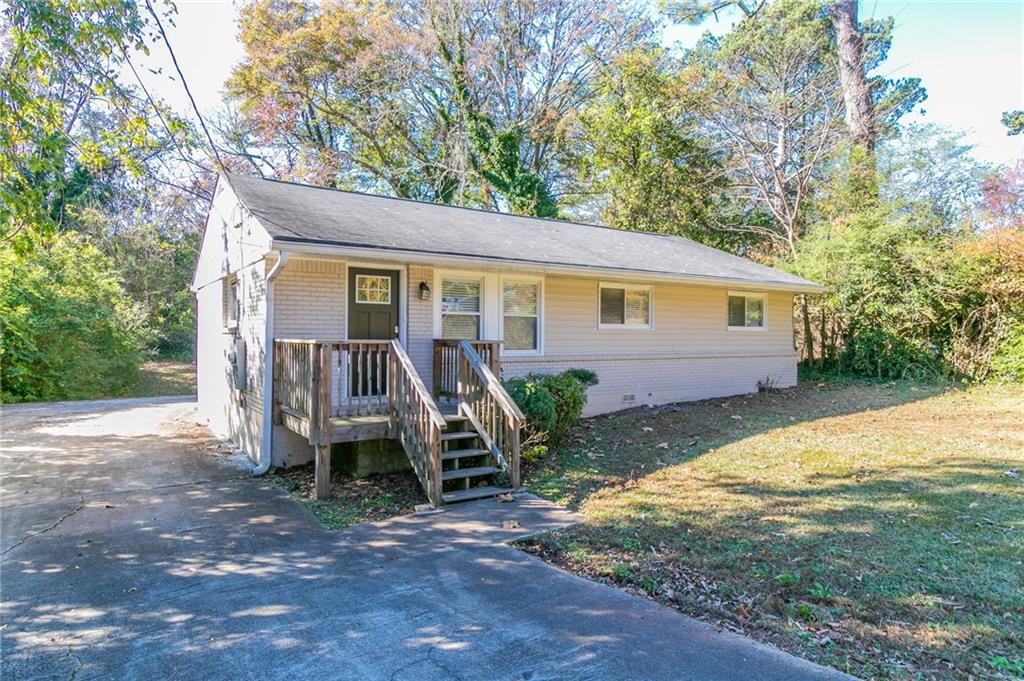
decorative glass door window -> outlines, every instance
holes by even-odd
[[[389,305],[391,302],[391,277],[386,276],[356,275],[356,290],[355,299],[357,303]]]
[[[764,328],[764,296],[730,295],[728,297],[728,329],[759,329]]]
[[[539,287],[538,283],[514,282],[504,282],[503,287],[503,316],[504,350],[534,351],[538,349],[539,325],[538,309]]]
[[[481,280],[459,279],[442,279],[441,292],[442,339],[475,340],[480,338],[481,298]]]

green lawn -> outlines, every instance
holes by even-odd
[[[524,547],[574,572],[642,593],[687,613],[751,635],[811,659],[865,678],[1024,678],[1024,387],[982,386],[963,390],[905,383],[811,383],[792,390],[655,409],[639,409],[584,421],[568,445],[526,472],[526,483],[538,494],[580,509],[586,522],[527,543]]]

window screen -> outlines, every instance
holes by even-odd
[[[648,326],[650,322],[650,289],[615,288],[611,287],[600,287],[600,321],[602,325]]]
[[[728,295],[728,326],[740,328],[758,328],[764,326],[764,298],[759,296],[742,296]]]
[[[471,340],[479,339],[481,301],[480,296],[481,288],[479,280],[452,279],[443,279],[442,284],[441,306],[442,322],[442,337],[448,339]]]
[[[503,285],[503,328],[504,348],[508,350],[538,350],[538,331],[539,287],[538,283],[506,282]]]

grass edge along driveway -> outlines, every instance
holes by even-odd
[[[801,656],[865,678],[1022,678],[1024,669],[1024,386],[978,386],[963,390],[937,384],[855,383],[808,383],[786,391],[623,412],[584,421],[564,447],[526,470],[530,490],[583,512],[585,523],[529,541],[523,547],[573,572],[643,594],[690,614],[772,643]]]

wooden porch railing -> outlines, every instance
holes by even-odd
[[[508,470],[511,484],[514,489],[520,488],[520,432],[526,418],[501,384],[496,375],[474,348],[470,341],[461,341],[459,345],[458,364],[458,391],[459,409],[472,423],[484,444],[502,467]]]
[[[388,377],[387,373],[390,340],[303,340],[283,339],[275,341],[275,390],[278,397],[276,401],[283,409],[305,417],[311,414],[319,414],[319,394],[313,390],[314,386],[326,384],[322,389],[327,399],[324,405],[327,418],[354,416],[387,415],[389,407],[387,393]]]
[[[390,397],[391,433],[398,439],[425,489],[431,504],[437,507],[443,505],[442,484],[441,436],[446,423],[435,402],[416,371],[407,353],[397,340],[392,340],[390,349],[388,393]]]
[[[464,341],[449,339],[434,339],[433,384],[435,396],[457,397],[458,393],[459,364],[460,344]],[[500,376],[500,341],[467,341],[496,376]]]
[[[291,423],[292,429],[306,436],[315,449],[315,489],[317,499],[330,496],[330,448],[332,440],[332,418],[349,416],[386,415],[390,413],[387,393],[390,341],[299,340],[275,339],[274,358],[274,421]]]
[[[274,420],[305,436],[315,448],[316,498],[326,498],[330,492],[330,446],[332,442],[332,419],[340,417],[388,416],[388,434],[399,440],[433,505],[443,505],[441,442],[447,421],[398,340],[385,341],[280,339],[274,345],[273,389]],[[460,411],[470,420],[485,447],[490,451],[498,465],[508,470],[513,488],[520,487],[520,431],[525,418],[497,379],[500,343],[489,341],[435,341],[435,386],[442,387],[441,393],[457,397]]]

